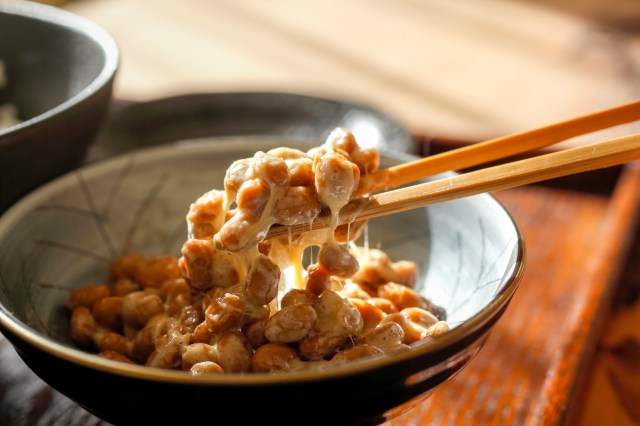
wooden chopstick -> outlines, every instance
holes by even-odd
[[[579,147],[487,168],[451,177],[384,192],[367,197],[354,199],[341,210],[339,216],[339,224],[346,224],[427,206],[436,203],[496,190],[510,188],[559,177],[616,165],[640,159],[640,133],[603,142]],[[273,225],[267,235],[267,239],[287,236],[329,227],[329,215],[323,212],[311,225],[307,224],[291,226]]]
[[[370,194],[420,180],[439,173],[452,170],[459,170],[518,154],[549,146],[570,138],[622,124],[640,120],[640,101],[624,105],[553,124],[536,129],[502,137],[474,144],[468,146],[377,171],[367,176],[362,176],[360,185],[355,195]]]

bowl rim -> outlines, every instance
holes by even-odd
[[[524,273],[525,259],[525,247],[522,232],[510,213],[492,194],[486,193],[474,196],[487,197],[504,211],[516,234],[516,255],[513,266],[504,285],[489,303],[473,316],[437,338],[415,346],[408,350],[334,366],[326,369],[313,369],[276,374],[268,373],[253,373],[192,376],[184,372],[124,363],[103,358],[93,353],[63,344],[35,330],[12,314],[4,305],[0,304],[0,330],[8,331],[17,338],[53,356],[90,369],[131,378],[178,384],[230,386],[244,386],[299,383],[320,380],[336,379],[372,371],[438,353],[461,342],[467,337],[482,329],[488,322],[498,319],[515,292]],[[0,218],[0,239],[10,229],[10,225],[17,222],[23,213],[33,207],[46,193],[66,184],[67,180],[74,178],[76,173],[89,171],[98,174],[103,170],[108,170],[120,162],[131,161],[132,157],[141,162],[150,161],[155,157],[166,157],[177,149],[196,150],[191,154],[215,152],[238,146],[237,138],[253,140],[257,138],[237,137],[217,137],[212,139],[230,139],[229,143],[217,142],[213,144],[181,142],[141,149],[105,160],[98,161],[68,173],[38,188],[9,208]],[[413,155],[388,151],[391,156],[416,159]],[[259,138],[254,144],[264,144],[264,138]]]
[[[14,15],[43,22],[43,23],[67,29],[72,32],[83,34],[96,42],[105,55],[105,63],[96,77],[78,93],[47,111],[11,126],[0,130],[0,146],[5,138],[29,129],[32,125],[46,121],[66,110],[68,110],[94,95],[113,80],[119,67],[120,55],[119,49],[115,40],[106,30],[94,22],[71,12],[56,7],[27,0],[11,2],[0,2],[0,14]]]

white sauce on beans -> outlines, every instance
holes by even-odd
[[[278,148],[233,162],[225,174],[224,189],[209,191],[193,202],[187,215],[188,239],[183,245],[181,259],[166,257],[150,259],[137,255],[124,256],[113,265],[109,284],[80,288],[71,294],[66,306],[72,311],[71,328],[73,339],[83,346],[92,346],[107,358],[165,368],[188,370],[194,375],[253,372],[278,372],[323,366],[405,349],[413,342],[434,337],[448,329],[442,310],[412,290],[416,275],[415,264],[405,261],[392,262],[381,250],[356,247],[353,242],[367,226],[364,222],[337,227],[339,210],[350,201],[359,184],[360,176],[377,170],[380,156],[375,149],[361,149],[349,131],[337,127],[324,144],[306,152],[289,148]],[[331,212],[330,228],[263,242],[272,224],[311,224],[324,208]],[[305,267],[302,256],[306,253],[311,262]]]

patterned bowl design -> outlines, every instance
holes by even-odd
[[[521,234],[507,211],[487,193],[369,221],[369,246],[382,248],[395,260],[405,259],[417,262],[419,271],[418,292],[446,308],[452,331],[407,352],[327,370],[279,375],[228,375],[206,378],[189,376],[183,373],[115,363],[76,349],[69,338],[68,314],[62,306],[71,288],[105,280],[110,262],[121,255],[133,251],[149,255],[169,254],[178,256],[187,234],[185,216],[191,202],[207,190],[222,187],[225,170],[231,162],[277,146],[297,146],[299,142],[267,137],[223,137],[179,143],[141,150],[79,169],[33,192],[0,218],[0,326],[28,365],[47,382],[101,417],[118,423],[155,418],[146,412],[130,411],[136,407],[157,407],[178,399],[186,404],[214,399],[239,409],[248,396],[260,401],[279,396],[292,402],[290,412],[304,412],[304,401],[329,391],[332,403],[316,417],[318,422],[330,419],[377,423],[413,406],[436,386],[466,365],[480,347],[510,301],[522,273],[524,248]],[[408,154],[383,154],[383,166],[413,159]],[[166,420],[173,415],[158,412],[158,420]],[[380,382],[375,387],[367,384],[374,379]],[[257,414],[245,413],[246,420]]]

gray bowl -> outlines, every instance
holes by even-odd
[[[453,330],[404,352],[319,371],[295,372],[275,376],[266,374],[233,374],[210,377],[193,377],[185,373],[117,363],[77,349],[69,338],[68,314],[62,307],[70,289],[106,279],[110,261],[127,252],[138,251],[148,255],[169,254],[178,256],[187,234],[185,215],[192,200],[209,189],[222,186],[225,169],[233,161],[276,146],[300,144],[281,138],[234,137],[210,139],[146,149],[82,168],[38,189],[12,207],[0,220],[0,329],[9,338],[26,364],[49,384],[101,418],[117,424],[204,421],[221,406],[229,413],[239,413],[244,422],[263,421],[266,415],[276,415],[280,424],[346,424],[379,423],[410,408],[466,365],[479,350],[508,305],[522,275],[524,249],[521,234],[509,214],[493,197],[485,194],[439,204],[370,221],[369,244],[383,248],[392,258],[414,260],[419,268],[418,292],[446,308]],[[405,154],[384,154],[384,166],[415,158]],[[212,407],[203,410],[187,407]]]
[[[117,103],[107,124],[90,149],[87,161],[93,161],[121,154],[136,149],[187,139],[228,136],[273,136],[287,135],[289,139],[307,141],[324,140],[335,127],[348,128],[358,140],[365,137],[376,148],[415,154],[420,151],[418,144],[399,122],[387,114],[364,105],[346,101],[292,93],[272,92],[220,92],[216,93],[191,93],[162,98],[140,103]]]
[[[118,49],[112,37],[96,25],[78,16],[57,8],[27,1],[0,2],[0,59],[6,66],[7,87],[0,89],[0,104],[10,103],[17,108],[19,123],[0,130],[0,212],[29,191],[49,180],[62,174],[79,165],[98,130],[111,100],[113,82],[118,65]]]

